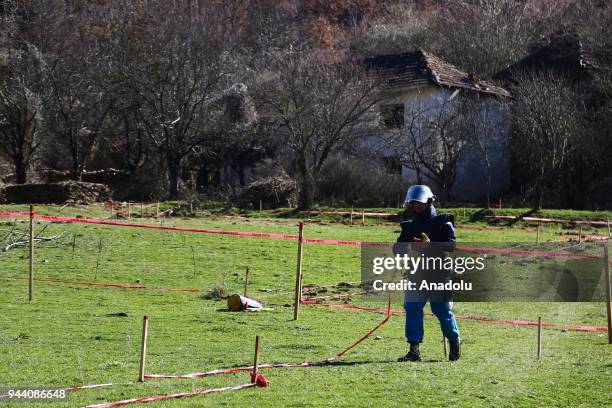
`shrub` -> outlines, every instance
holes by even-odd
[[[372,207],[394,207],[402,203],[408,183],[400,174],[390,174],[388,169],[382,160],[370,159],[363,157],[344,156],[339,154],[332,158],[323,169],[321,180],[318,186],[318,203],[335,206],[349,206],[353,205]]]
[[[289,176],[285,173],[281,173],[277,175],[266,177],[256,180],[247,185],[240,195],[239,202],[242,207],[250,206],[254,208],[259,208],[259,203],[262,203],[263,208],[276,208],[282,206],[292,206],[296,204],[297,198],[297,185],[294,179]]]

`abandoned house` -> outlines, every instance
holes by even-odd
[[[381,92],[380,112],[385,129],[384,134],[370,137],[366,143],[370,148],[378,150],[391,169],[401,173],[408,183],[430,183],[438,195],[445,194],[445,199],[477,202],[489,198],[495,200],[510,187],[510,160],[508,112],[502,101],[511,95],[507,90],[476,78],[454,66],[422,50],[412,52],[376,56],[365,60],[369,69],[373,71],[380,82]]]

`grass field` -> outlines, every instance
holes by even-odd
[[[225,301],[191,293],[134,290],[36,282],[34,302],[27,301],[27,282],[16,278],[28,275],[27,247],[16,247],[0,253],[0,386],[48,388],[114,382],[113,387],[71,392],[68,401],[54,405],[71,407],[121,399],[248,383],[248,374],[241,373],[190,380],[150,380],[137,384],[141,324],[144,313],[151,316],[147,373],[176,374],[251,364],[255,335],[263,336],[262,363],[320,361],[347,347],[382,319],[382,314],[302,305],[299,322],[292,321],[292,303],[296,256],[296,241],[79,224],[38,223],[36,227],[44,236],[63,235],[36,248],[36,277],[72,281],[142,285],[154,288],[224,288],[230,293],[243,291],[245,267],[251,267],[249,294],[273,309],[257,313],[227,313]],[[542,361],[535,360],[536,328],[459,320],[463,342],[462,360],[450,364],[443,355],[440,330],[436,318],[426,317],[426,338],[422,347],[423,363],[397,363],[396,358],[406,353],[403,316],[394,316],[388,324],[335,365],[309,368],[281,368],[263,371],[271,386],[151,404],[155,406],[449,406],[611,406],[612,347],[607,344],[607,334],[544,328]],[[496,303],[456,303],[455,313],[493,318],[535,320],[539,315],[548,323],[606,326],[605,303]],[[304,285],[327,286],[345,282],[357,284],[360,278],[360,248],[311,244],[304,247]],[[164,225],[296,234],[296,219],[263,217],[256,218],[235,219],[212,216],[165,219]],[[398,235],[398,226],[369,219],[366,226],[340,224],[326,218],[323,223],[306,224],[305,235],[314,238],[392,242]],[[467,224],[459,220],[458,239],[462,242],[534,242],[535,229],[518,226],[495,228],[481,222]],[[40,213],[103,218],[109,213],[98,206],[75,208],[41,207]],[[0,239],[12,231],[27,232],[26,220],[0,219]],[[542,242],[568,238],[568,231],[552,224],[541,231]],[[350,304],[381,307],[380,303],[354,295]],[[605,235],[608,229],[585,229],[588,234]],[[22,206],[0,206],[0,211],[26,209]],[[158,220],[140,221],[159,224]]]

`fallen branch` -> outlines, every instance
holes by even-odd
[[[39,237],[41,236],[34,237],[34,242],[46,242],[55,240],[63,236],[65,232],[61,232],[63,233],[54,236],[46,237]],[[7,245],[4,249],[4,251],[8,251],[12,248],[22,246],[26,247],[29,243],[29,241],[17,241]]]

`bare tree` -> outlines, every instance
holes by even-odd
[[[99,73],[89,71],[90,67],[80,66],[81,62],[69,61],[63,61],[56,64],[50,84],[53,90],[47,104],[46,110],[48,130],[52,139],[59,143],[68,152],[71,162],[71,169],[72,177],[76,180],[81,180],[87,163],[95,151],[112,105],[112,95],[100,87],[100,82],[90,77]]]
[[[404,127],[386,134],[385,139],[388,146],[399,153],[400,159],[403,165],[415,171],[419,182],[426,178],[432,181],[440,192],[441,202],[448,200],[457,174],[457,163],[464,148],[469,141],[463,131],[465,118],[461,108],[461,103],[450,94],[444,94],[440,100],[432,102],[425,100],[419,100],[418,95],[407,105],[404,116]]]
[[[273,69],[261,69],[256,94],[256,99],[264,121],[269,121],[272,130],[278,137],[281,144],[291,151],[293,159],[293,168],[298,178],[299,192],[299,208],[307,208],[311,206],[316,195],[316,187],[321,174],[321,169],[332,153],[344,144],[357,140],[376,122],[377,115],[374,108],[377,101],[376,85],[358,63],[351,61],[337,61],[329,56],[295,52],[294,53],[274,55],[271,63],[265,63]]]
[[[115,92],[108,81],[110,63],[101,46],[105,38],[99,33],[104,24],[103,7],[88,6],[83,1],[66,4],[61,17],[64,31],[62,40],[53,44],[54,48],[49,57],[50,68],[48,77],[49,95],[45,102],[46,130],[49,136],[48,144],[50,148],[55,148],[67,154],[70,160],[71,174],[75,180],[81,180],[86,166],[96,149],[105,127],[114,102]]]
[[[362,55],[370,55],[400,53],[422,47],[428,49],[433,49],[431,30],[431,26],[434,21],[435,13],[420,12],[414,2],[396,1],[381,4],[382,9],[378,16],[368,23],[362,31],[356,33],[352,44],[356,51]]]
[[[135,114],[139,125],[162,156],[169,173],[169,196],[175,199],[178,195],[183,161],[190,154],[201,151],[220,136],[218,124],[222,117],[223,111],[220,101],[224,90],[232,82],[231,71],[226,65],[220,50],[211,40],[209,30],[213,23],[206,20],[206,13],[194,8],[190,14],[182,7],[176,7],[161,1],[136,10],[133,24],[125,25],[121,37],[123,42],[117,46],[115,58],[122,63],[121,69],[115,72],[126,92],[132,96],[136,107]]]
[[[464,136],[474,152],[473,156],[467,155],[466,160],[474,160],[481,161],[484,165],[486,173],[486,191],[485,198],[487,207],[489,207],[491,202],[491,197],[493,166],[492,149],[504,148],[508,142],[506,138],[507,133],[509,127],[508,123],[507,106],[496,99],[488,96],[486,100],[478,95],[472,95],[462,100],[462,118],[461,125]]]
[[[441,9],[435,18],[435,22],[431,24],[430,50],[438,55],[476,75],[489,76],[494,74],[525,55],[531,43],[559,23],[560,19],[564,12],[574,6],[575,0],[464,0],[454,1],[444,0]]]
[[[612,201],[612,136],[612,61],[612,3],[593,0],[584,0],[573,9],[572,26],[577,28],[582,48],[588,52],[588,62],[595,66],[587,72],[591,78],[579,84],[577,93],[585,105],[585,114],[581,124],[580,140],[572,156],[571,165],[566,166],[565,196],[564,204],[573,208],[609,208]]]
[[[563,79],[550,73],[525,73],[517,79],[517,87],[513,90],[514,99],[512,106],[512,144],[516,160],[516,165],[523,173],[528,194],[535,198],[534,209],[541,209],[545,195],[553,190],[558,184],[569,154],[577,144],[576,138],[580,113],[579,105],[576,104],[575,94]]]
[[[21,184],[26,183],[33,159],[40,145],[40,135],[42,120],[42,106],[44,74],[44,63],[43,58],[35,47],[30,44],[23,49],[14,50],[6,66],[7,70],[5,79],[0,90],[0,155],[4,156],[11,161],[14,167],[16,183]]]
[[[103,147],[120,163],[121,167],[127,169],[128,174],[133,175],[138,171],[143,168],[154,152],[147,136],[142,128],[137,121],[135,112],[136,108],[132,106],[122,106],[110,113],[110,119],[112,123],[114,132],[103,137]]]
[[[55,25],[49,22],[57,17],[53,6],[39,1],[28,2],[21,0],[9,0],[2,3],[0,37],[4,58],[0,73],[0,154],[10,161],[14,168],[16,183],[21,184],[27,182],[34,159],[40,146],[43,121],[43,104],[47,91],[46,86],[49,69],[44,53],[48,42],[44,34]]]

